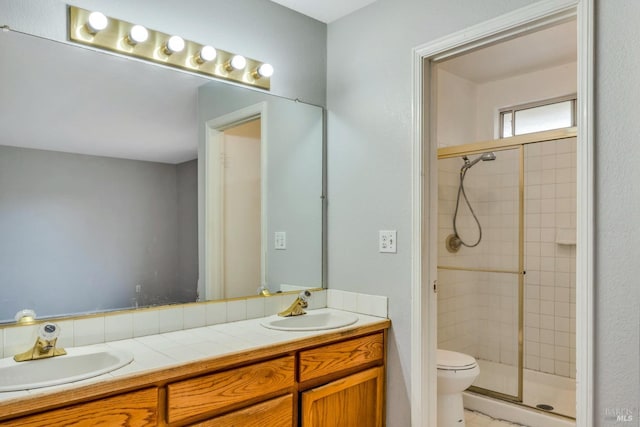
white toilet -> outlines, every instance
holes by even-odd
[[[437,351],[437,393],[438,405],[437,409],[438,427],[465,427],[464,410],[462,396],[462,392],[470,386],[480,373],[480,370],[476,360],[472,356],[461,353],[439,349]]]

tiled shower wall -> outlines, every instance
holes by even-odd
[[[576,218],[576,139],[565,140],[528,145],[525,150],[525,222],[526,226],[525,241],[526,270],[525,281],[525,368],[575,378],[575,353],[576,251],[575,240]]]
[[[525,291],[524,312],[525,367],[564,376],[575,377],[575,245],[570,244],[575,235],[575,140],[528,145],[525,154]],[[466,174],[465,185],[466,193],[482,225],[483,235],[481,243],[475,248],[462,247],[458,253],[450,254],[443,243],[452,230],[452,222],[462,160],[458,158],[439,160],[439,266],[518,271],[518,207],[519,163],[517,150],[496,152],[496,161],[478,163]],[[518,304],[518,276],[512,273],[483,273],[440,268],[438,272],[439,285],[438,304],[438,343],[440,348],[464,352],[482,359],[512,365],[517,364]],[[477,226],[462,201],[458,216],[458,232],[472,244],[477,238]]]

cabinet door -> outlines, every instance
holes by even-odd
[[[115,396],[91,402],[78,404],[71,406],[13,420],[0,423],[0,426],[23,427],[91,427],[99,425],[112,427],[121,426],[157,426],[158,389],[154,388],[144,390]]]
[[[293,427],[293,396],[289,394],[268,401],[253,405],[243,409],[235,411],[225,415],[195,424],[189,427],[262,427],[266,426],[273,427]]]
[[[320,387],[315,388],[302,393],[301,427],[383,427],[383,393],[384,371],[383,367],[376,367],[332,382]]]

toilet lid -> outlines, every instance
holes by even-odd
[[[446,350],[438,349],[437,352],[437,368],[447,370],[456,370],[471,369],[477,366],[477,362],[472,356],[465,354]]]

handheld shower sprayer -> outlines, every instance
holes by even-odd
[[[464,163],[460,170],[460,180],[453,219],[453,227],[454,233],[449,235],[446,240],[446,247],[449,252],[454,253],[458,252],[461,246],[465,246],[470,248],[478,245],[482,238],[482,227],[467,197],[464,187],[464,179],[468,170],[480,161],[491,161],[496,159],[495,153],[491,152],[486,152],[471,161],[466,155],[462,158]],[[457,218],[461,195],[462,195],[478,227],[479,234],[476,243],[466,243],[460,236],[457,229]]]

